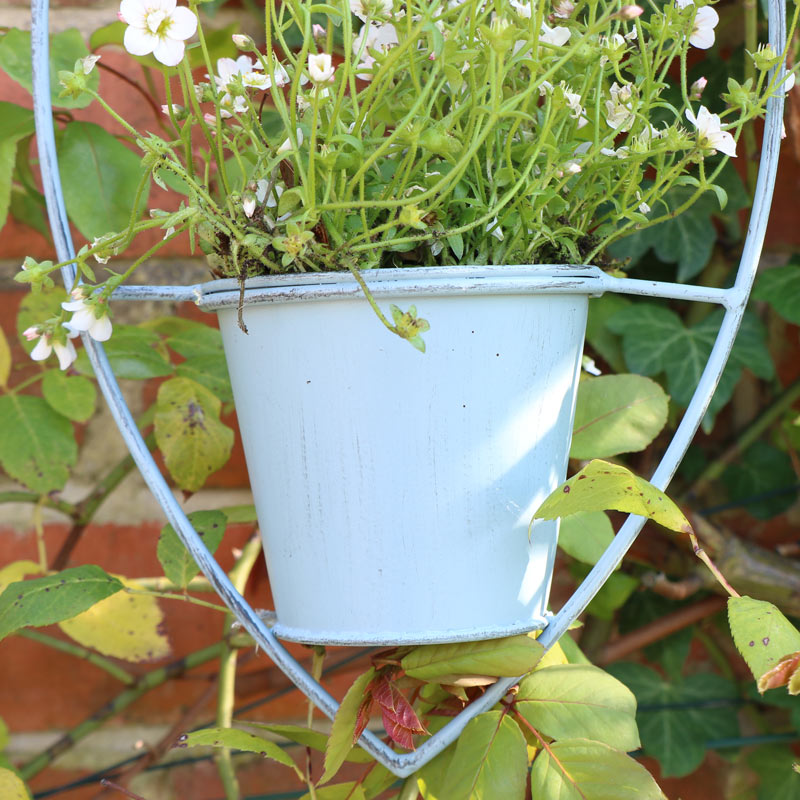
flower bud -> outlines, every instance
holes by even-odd
[[[233,42],[239,50],[251,51],[256,49],[255,44],[251,37],[243,34],[233,34],[231,38]]]
[[[692,100],[699,100],[701,97],[703,92],[706,87],[708,82],[705,77],[700,77],[690,85],[689,98]]]
[[[79,60],[84,75],[89,75],[92,71],[96,63],[100,60],[101,56],[99,55],[89,55]]]
[[[763,71],[767,71],[776,65],[780,58],[771,44],[761,45],[758,47],[755,54],[750,54],[756,69]]]
[[[316,23],[312,25],[312,35],[315,40],[318,41],[325,39],[327,35],[326,29],[321,25]]]
[[[633,20],[642,15],[644,9],[637,5],[624,5],[616,15],[619,19],[627,20]]]

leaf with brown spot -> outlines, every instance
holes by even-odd
[[[676,532],[691,533],[693,528],[675,503],[663,492],[622,466],[598,459],[590,462],[579,472],[555,490],[536,511],[534,519],[553,519],[567,516],[580,512],[615,510],[640,515]]]

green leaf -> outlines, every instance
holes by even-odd
[[[187,491],[196,491],[202,486],[209,475],[227,463],[234,441],[234,432],[220,421],[221,401],[203,386],[187,378],[177,377],[164,382],[158,391],[154,424],[157,443],[164,456],[166,465],[172,477],[181,488]]]
[[[29,226],[41,233],[46,239],[50,240],[50,233],[45,214],[42,197],[26,188],[11,185],[11,196],[9,209],[12,216],[16,221]]]
[[[68,376],[60,370],[51,370],[45,374],[42,383],[42,389],[43,395],[48,404],[56,411],[71,420],[77,422],[85,422],[93,415],[95,408],[97,393],[94,383],[90,380],[81,376]]]
[[[745,502],[749,497],[756,497],[763,494],[769,495],[775,490],[783,488],[793,488],[798,480],[789,455],[766,442],[757,441],[740,457],[739,462],[726,467],[722,477],[730,498],[740,502],[747,511],[758,519],[766,520],[789,509],[797,499],[794,491]]]
[[[62,88],[59,83],[58,75],[59,71],[73,71],[77,60],[90,54],[79,31],[73,28],[51,36],[49,59],[51,99],[54,107],[69,108],[84,108],[92,102],[92,97],[84,94],[77,98],[59,97]],[[31,52],[31,32],[12,29],[0,39],[0,67],[14,80],[32,93]],[[87,85],[96,91],[99,85],[99,75],[96,69],[87,78]]]
[[[768,269],[759,273],[752,294],[753,299],[766,301],[770,303],[776,312],[788,321],[794,324],[800,324],[800,264],[792,263],[785,266]]]
[[[36,493],[45,494],[51,491],[62,489],[69,476],[69,468],[75,464],[77,459],[77,447],[72,426],[62,415],[56,412],[41,398],[28,395],[8,394],[0,397],[0,418],[4,422],[0,427],[0,463],[10,477],[21,482]]]
[[[223,347],[222,338],[219,330],[208,325],[186,320],[176,332],[169,336],[167,340],[168,346],[186,358],[223,355]]]
[[[579,512],[563,519],[559,528],[558,546],[571,557],[585,564],[594,565],[613,540],[614,536],[614,530],[608,517],[602,510],[592,512]]]
[[[793,769],[793,765],[798,759],[789,747],[778,745],[760,746],[748,756],[747,762],[760,778],[757,791],[758,800],[796,800],[800,795],[800,775]]]
[[[366,800],[366,796],[363,787],[358,783],[351,781],[349,782],[315,788],[314,798],[310,793],[304,793],[298,800]]]
[[[649,772],[641,765],[625,754],[605,744],[584,739],[558,741],[550,745],[548,750],[542,750],[534,761],[531,773],[532,797],[564,800],[667,800]]]
[[[740,736],[737,712],[739,694],[734,683],[716,674],[698,673],[678,681],[670,682],[648,667],[631,663],[616,663],[607,669],[632,690],[638,702],[637,721],[644,753],[658,759],[664,777],[678,777],[692,773],[704,760],[707,741]]]
[[[667,388],[674,402],[683,407],[688,405],[713,347],[724,312],[718,309],[691,328],[686,328],[678,315],[664,307],[648,303],[636,303],[607,320],[609,329],[623,336],[623,346],[626,362],[631,371],[645,375],[655,375],[665,371],[667,378]],[[774,365],[766,347],[764,327],[755,315],[746,313],[726,367],[703,423],[704,429],[710,430],[715,415],[730,399],[743,367],[747,367],[761,378],[770,379],[774,374]]]
[[[324,733],[308,728],[295,725],[258,723],[248,720],[243,720],[242,724],[271,732],[297,743],[321,752],[325,750],[329,737]],[[344,761],[355,763],[373,763],[374,759],[365,751],[358,747],[353,747]]]
[[[668,397],[657,383],[645,377],[637,375],[611,375],[584,379],[579,383],[570,456],[577,459],[606,458],[625,453],[641,451],[650,444],[666,424],[668,411]]]
[[[449,676],[464,675],[484,675],[498,677],[515,677],[526,673],[533,669],[543,655],[543,647],[531,635],[524,634],[516,636],[473,642],[419,646],[402,659],[401,666],[410,677],[428,681],[433,680],[440,682]]]
[[[74,617],[96,603],[121,590],[124,586],[119,580],[109,575],[98,566],[86,565],[43,577],[11,583],[0,596],[0,640],[22,627],[48,625]]]
[[[535,513],[534,518],[553,519],[582,511],[598,511],[615,510],[636,514],[652,520],[674,531],[687,533],[693,531],[687,519],[669,497],[645,480],[636,476],[625,467],[597,459],[591,462],[552,493]]]
[[[32,134],[34,130],[32,111],[7,102],[0,102],[0,229],[5,225],[11,201],[13,175],[15,167],[18,141]]]
[[[621,342],[618,336],[611,332],[606,325],[607,321],[618,312],[631,305],[631,301],[620,295],[610,293],[597,298],[590,298],[586,334],[586,340],[589,344],[609,365],[614,372],[621,373],[625,371],[625,364]]]
[[[304,776],[295,763],[285,752],[281,747],[274,742],[249,732],[233,728],[223,728],[215,727],[192,732],[183,736],[179,740],[179,747],[190,747],[205,746],[234,749],[246,752],[251,752],[276,761],[288,767],[292,768],[299,777],[304,780]]]
[[[640,745],[635,719],[636,713],[636,700],[632,692],[622,683],[601,669],[592,665],[566,664],[536,670],[521,682],[515,700],[515,709],[539,732],[554,739],[585,738],[606,743],[626,751],[637,749]]]
[[[356,679],[346,693],[335,716],[325,751],[324,772],[318,783],[325,783],[334,777],[346,759],[354,744],[353,739],[355,731],[359,709],[364,698],[367,687],[377,673],[371,668]]]
[[[20,304],[16,325],[19,341],[25,352],[29,354],[35,345],[37,341],[28,341],[22,334],[28,327],[42,323],[51,317],[61,314],[61,303],[69,298],[64,289],[45,290],[38,292],[31,292],[26,294]]]
[[[104,129],[92,123],[73,121],[66,128],[59,147],[59,163],[68,215],[83,235],[91,240],[111,231],[121,231],[127,229],[136,198],[137,188],[144,173],[140,158]],[[140,200],[140,209],[147,201],[149,186],[144,189]]]
[[[31,796],[25,784],[19,776],[12,770],[0,767],[0,796],[5,800],[30,800]]]
[[[241,504],[243,505],[228,506],[218,509],[223,512],[227,518],[229,524],[237,524],[257,522],[257,516],[255,506],[251,504]]]
[[[448,747],[425,765],[415,774],[417,779],[417,786],[423,800],[448,800],[448,793],[447,775],[449,767],[455,753],[457,742]]]
[[[623,606],[640,584],[639,580],[635,577],[622,572],[618,572],[611,575],[594,597],[587,607],[587,611],[595,616],[608,621],[613,619],[615,611]],[[569,571],[581,580],[588,574],[588,568],[579,564],[572,564]]]
[[[172,367],[162,350],[160,337],[156,333],[136,326],[118,325],[109,341],[105,343],[105,351],[114,372],[117,378],[134,379],[146,379],[171,375]],[[80,351],[74,367],[83,374],[92,374],[92,370],[84,351]]]
[[[517,724],[504,711],[490,711],[479,715],[470,721],[459,738],[446,776],[447,800],[524,800],[527,774],[527,750],[525,738]]]
[[[189,358],[185,361],[177,365],[175,371],[178,376],[189,378],[201,384],[214,394],[223,402],[231,402],[233,398],[226,359],[223,354]]]
[[[749,667],[755,679],[759,678],[785,656],[800,650],[800,632],[773,604],[748,597],[731,597],[728,601],[728,617],[732,635],[737,648]]]
[[[0,717],[0,753],[7,748],[9,741],[9,733],[8,728],[3,719]]]
[[[199,573],[199,568],[179,538],[172,525],[168,524],[162,529],[157,547],[157,556],[167,578],[174,584],[183,589]],[[203,540],[210,553],[214,554],[223,537],[227,523],[227,518],[223,512],[215,510],[193,512],[188,515],[188,519],[197,533]]]

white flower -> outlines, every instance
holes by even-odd
[[[392,15],[392,0],[350,0],[350,7],[352,12],[364,22],[369,15],[374,19],[376,16],[387,17]]]
[[[500,241],[503,241],[504,237],[504,234],[498,223],[498,218],[495,216],[492,220],[487,223],[485,230]]]
[[[640,201],[638,206],[638,210],[643,214],[647,214],[651,212],[651,207],[647,203],[643,201],[641,193],[638,191],[636,191],[636,199]]]
[[[676,7],[682,10],[689,6],[694,4],[694,0],[675,0]]]
[[[697,10],[693,24],[693,28],[689,38],[689,43],[699,49],[708,49],[713,46],[715,39],[714,29],[719,21],[719,16],[715,9],[709,6],[703,6]]]
[[[245,214],[249,219],[253,216],[256,206],[256,196],[251,192],[246,192],[243,198],[242,205]]]
[[[566,174],[574,175],[581,172],[581,167],[580,163],[576,160],[570,160],[565,163],[563,171]]]
[[[575,9],[575,5],[569,0],[559,0],[561,1],[555,4],[553,16],[557,18],[567,19],[571,16]]]
[[[258,179],[257,186],[256,197],[259,203],[265,203],[267,208],[273,208],[277,206],[279,198],[283,194],[284,188],[281,184],[273,184],[268,196],[267,192],[270,186],[270,181],[266,179]]]
[[[568,28],[561,26],[557,26],[553,28],[549,27],[543,22],[539,42],[556,46],[564,46],[570,38],[572,32]]]
[[[308,71],[312,81],[316,83],[328,83],[333,81],[334,77],[335,68],[332,63],[332,58],[330,54],[326,53],[309,54],[308,59]]]
[[[553,85],[549,81],[543,80],[539,86],[539,93],[542,98],[548,93],[553,92]]]
[[[77,356],[74,346],[70,340],[78,333],[67,333],[68,337],[65,342],[54,340],[53,335],[48,333],[40,333],[39,329],[34,326],[22,332],[26,339],[31,341],[38,336],[39,340],[31,352],[30,357],[35,361],[42,361],[48,358],[54,350],[59,362],[59,368],[64,371],[74,362]]]
[[[352,49],[355,56],[360,56],[361,60],[357,67],[359,69],[371,69],[376,59],[369,52],[374,51],[385,54],[392,47],[398,44],[399,40],[395,27],[391,24],[377,25],[371,23],[368,25],[364,25],[354,38]],[[357,77],[363,80],[372,80],[371,72],[357,73]]]
[[[71,320],[64,324],[70,332],[86,332],[94,339],[101,342],[106,341],[110,338],[112,331],[112,324],[107,309],[101,301],[90,301],[84,295],[82,290],[79,288],[72,291],[74,301],[61,303],[63,310],[74,312]]]
[[[277,154],[285,154],[291,152],[293,148],[292,143],[290,138],[288,138],[278,147]],[[304,139],[302,130],[298,127],[296,130],[296,139],[298,148],[302,146]]]
[[[601,371],[596,365],[594,360],[590,356],[582,355],[582,369],[589,374],[596,376],[602,375]]]
[[[175,66],[183,59],[186,40],[195,34],[197,27],[197,19],[194,13],[185,7],[176,7],[176,0],[121,0],[119,16],[129,26],[125,31],[123,44],[126,50],[133,55],[142,56],[152,53],[159,62],[167,66]]]
[[[632,88],[630,84],[621,86],[621,88],[615,81],[610,88],[611,100],[605,101],[606,111],[606,119],[607,123],[613,130],[626,131],[630,129],[635,119],[631,102],[632,92]]]
[[[521,18],[526,19],[530,19],[532,15],[532,6],[531,2],[519,2],[519,0],[510,0],[510,4]]]
[[[243,113],[247,107],[246,98],[240,94],[235,96],[231,95],[229,88],[234,78],[238,77],[244,87],[264,90],[268,89],[271,83],[269,76],[257,71],[261,69],[260,64],[255,63],[246,55],[240,55],[237,59],[221,58],[217,60],[217,75],[206,77],[213,78],[219,91],[224,93],[220,99],[220,113],[223,118],[229,118],[234,113]]]
[[[705,106],[700,106],[697,116],[688,107],[685,113],[687,118],[697,128],[698,136],[698,142],[701,147],[718,150],[732,157],[736,157],[736,143],[731,133],[721,130],[721,123],[719,115],[711,114]]]

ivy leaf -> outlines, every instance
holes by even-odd
[[[199,568],[193,558],[183,544],[170,523],[162,529],[157,547],[157,556],[167,578],[179,588],[185,589],[189,583],[199,572]],[[210,553],[214,554],[223,537],[227,523],[227,516],[219,510],[191,512],[187,518],[197,533],[203,540]]]
[[[77,642],[107,656],[133,662],[153,661],[166,657],[170,652],[169,640],[162,631],[164,616],[155,597],[142,594],[129,594],[125,592],[119,592],[102,600],[76,616],[59,623],[61,630]],[[118,577],[124,587],[135,589],[143,588],[134,580]]]
[[[652,520],[676,532],[691,533],[692,529],[687,519],[669,497],[651,484],[624,467],[598,459],[592,461],[576,474],[555,490],[536,511],[534,518],[554,519],[582,511],[598,511],[615,510],[636,514]]]
[[[367,687],[376,676],[376,671],[371,668],[355,680],[342,701],[334,719],[325,752],[324,771],[319,783],[326,783],[337,773],[353,746],[353,736],[356,729],[359,712]]]
[[[225,728],[215,727],[192,732],[181,736],[178,741],[178,747],[188,747],[206,746],[222,748],[228,748],[257,754],[276,761],[285,766],[292,768],[301,780],[306,779],[293,760],[274,742],[249,732],[233,728]]]
[[[752,293],[753,299],[767,301],[781,317],[794,324],[800,324],[800,264],[790,262],[788,265],[769,269],[763,272],[759,273]]]
[[[157,443],[164,456],[166,465],[172,477],[181,488],[187,491],[196,491],[203,485],[209,474],[222,467],[229,460],[234,438],[233,431],[220,421],[221,401],[203,386],[187,378],[177,377],[164,382],[158,390],[155,417],[155,434]]]
[[[11,583],[0,596],[0,640],[22,627],[49,625],[75,616],[100,601],[123,589],[122,582],[108,574],[98,566],[86,565],[43,577]]]
[[[576,738],[585,738],[605,743],[626,751],[636,750],[640,745],[635,719],[636,713],[636,700],[632,692],[622,683],[598,667],[579,664],[565,664],[536,670],[521,682],[513,707],[540,733],[557,740]]]
[[[140,157],[95,123],[73,121],[65,130],[59,146],[59,165],[63,182],[65,203],[70,218],[85,237],[91,240],[111,231],[120,231],[127,228],[136,200],[137,189],[144,173]],[[147,201],[149,183],[139,198],[140,210]]]
[[[652,376],[664,372],[667,378],[667,388],[674,402],[683,407],[688,405],[713,347],[724,312],[720,308],[694,326],[687,329],[678,315],[663,306],[647,303],[637,303],[619,312],[608,320],[609,329],[623,336],[623,349],[629,370],[643,375]],[[730,399],[743,367],[747,367],[761,378],[768,379],[774,375],[774,366],[766,345],[763,325],[753,314],[746,313],[726,367],[703,423],[704,430],[711,430],[714,416]]]
[[[380,708],[384,727],[390,739],[402,747],[410,750],[414,749],[413,735],[428,734],[427,730],[418,718],[411,705],[390,677],[381,674],[377,681],[370,686],[371,696]]]
[[[605,744],[584,739],[557,741],[540,752],[534,762],[531,773],[531,786],[533,797],[554,798],[561,800],[667,800],[649,772],[641,765],[625,754]]]
[[[31,796],[25,784],[19,776],[12,770],[0,767],[0,796],[5,800],[30,800]]]
[[[608,516],[602,511],[579,512],[562,519],[559,529],[558,546],[566,553],[576,560],[589,565],[594,565],[614,539],[614,531]]]
[[[652,669],[634,663],[618,663],[610,666],[608,671],[628,686],[634,693],[638,702],[637,723],[644,753],[658,759],[664,777],[680,777],[693,772],[703,761],[706,751],[706,741],[739,736],[739,726],[737,714],[739,694],[735,684],[719,675],[708,673],[699,673],[674,682],[669,682]]]
[[[481,797],[493,800],[523,800],[525,793],[528,763],[526,741],[519,727],[508,715],[501,711],[490,711],[477,716],[468,723],[458,740],[446,775],[447,800],[476,800]]]
[[[790,457],[784,452],[766,442],[757,441],[742,455],[737,463],[728,465],[724,472],[722,478],[730,498],[740,500],[769,493],[776,489],[795,486],[797,479]],[[743,504],[747,511],[755,517],[764,520],[769,519],[789,509],[796,500],[796,491],[752,500]]]
[[[62,489],[69,476],[69,468],[75,464],[77,459],[77,447],[72,426],[67,419],[55,411],[41,398],[29,395],[7,394],[0,398],[0,418],[4,422],[0,427],[0,463],[9,476],[19,481],[38,494]]]
[[[485,675],[495,677],[515,677],[531,671],[542,657],[543,647],[531,636],[524,634],[516,636],[473,642],[421,646],[414,649],[401,660],[402,669],[410,676],[421,680],[441,682],[452,676],[467,675]]]
[[[668,411],[668,397],[656,382],[639,375],[609,375],[580,381],[578,390],[570,457],[578,459],[607,458],[623,453],[637,452],[646,448],[666,424]]]
[[[746,597],[731,597],[728,601],[728,617],[732,635],[737,648],[757,681],[788,655],[800,651],[800,632],[782,613],[777,607],[770,603]]]
[[[59,370],[51,370],[45,374],[42,383],[42,391],[44,398],[51,408],[71,420],[77,422],[85,422],[93,415],[96,403],[97,393],[94,383],[90,380],[82,376],[69,376]]]
[[[77,60],[90,54],[79,31],[75,27],[54,35],[50,39],[49,65],[51,98],[53,106],[64,108],[84,108],[92,102],[92,98],[85,94],[77,98],[59,97],[61,90],[58,77],[59,71],[73,71]],[[12,28],[0,40],[0,67],[14,80],[32,93],[31,52],[31,32]],[[96,91],[99,85],[99,75],[96,69],[87,78],[88,86]]]

